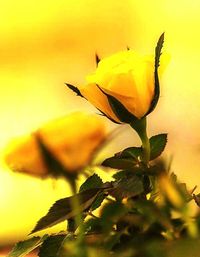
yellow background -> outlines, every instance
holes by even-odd
[[[195,184],[200,185],[200,132],[200,31],[200,0],[194,0],[166,0],[161,1],[133,0],[64,0],[32,1],[0,0],[0,7],[0,146],[3,150],[4,145],[12,138],[18,135],[30,132],[48,120],[59,116],[74,110],[80,109],[94,112],[96,110],[83,100],[77,97],[65,87],[64,82],[68,82],[76,85],[84,82],[84,77],[95,68],[94,55],[96,51],[103,57],[120,50],[124,49],[128,46],[142,53],[152,53],[159,35],[164,31],[166,37],[164,48],[171,56],[171,60],[162,80],[161,96],[159,104],[154,113],[149,116],[149,134],[164,132],[169,132],[169,141],[166,151],[166,157],[173,155],[173,170],[191,186]],[[0,177],[0,244],[8,243],[25,237],[33,227],[38,218],[44,215],[54,201],[69,194],[66,183],[60,180],[56,182],[51,180],[43,181],[19,174],[13,174],[2,163]],[[120,140],[124,137],[118,138],[110,150],[114,151],[130,145],[130,140],[127,135],[122,144]],[[137,141],[136,137],[132,136],[132,145]]]

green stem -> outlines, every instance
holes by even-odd
[[[78,197],[77,196],[77,192],[76,183],[75,179],[71,179],[70,184],[73,195],[74,196],[71,202],[72,208],[77,214],[75,216],[75,227],[80,229],[79,230],[77,237],[77,249],[76,256],[79,257],[87,257],[87,252],[85,244],[85,235],[84,231],[83,222],[82,216],[80,210],[80,202]]]
[[[147,135],[147,130],[146,117],[145,117],[141,119],[133,122],[134,123],[130,123],[131,127],[137,132],[142,142],[143,154],[143,159],[144,163],[148,165],[148,163],[150,159],[150,146],[149,139]]]
[[[78,227],[82,227],[82,219],[79,206],[80,206],[79,199],[77,195],[76,182],[75,180],[71,180],[70,182],[71,190],[73,194],[74,197],[73,197],[71,202],[72,208],[77,215],[75,215],[75,222],[76,228]],[[80,233],[82,232],[81,230]]]

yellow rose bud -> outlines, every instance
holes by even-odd
[[[104,92],[116,98],[119,102],[123,104],[126,109],[136,117],[139,118],[143,117],[148,111],[150,107],[154,94],[154,59],[147,57],[142,57],[136,54],[134,51],[129,50],[127,51],[120,52],[110,57],[104,59],[100,61],[95,73],[87,77],[88,85],[79,88],[84,97],[109,116],[115,120],[119,121],[109,104],[107,98],[103,93]],[[98,85],[103,91],[103,92],[96,86]]]
[[[39,146],[37,138],[40,138],[43,144],[57,161],[62,164],[69,173],[76,173],[87,165],[90,161],[95,151],[105,139],[106,133],[104,124],[100,118],[95,115],[86,115],[86,114],[77,112],[56,120],[50,122],[40,128],[34,133],[24,137],[20,137],[10,142],[6,150],[5,156],[5,160],[11,169],[37,176],[44,176],[48,175],[48,169],[46,165]]]
[[[89,101],[98,109],[109,118],[114,121],[120,123],[120,122],[131,123],[135,120],[141,119],[151,112],[156,106],[159,96],[159,83],[158,74],[159,60],[164,39],[164,34],[162,34],[155,50],[155,56],[141,56],[134,51],[128,50],[119,52],[98,62],[97,70],[86,78],[87,84],[80,86],[77,88],[68,84],[66,85],[80,96],[85,98]]]

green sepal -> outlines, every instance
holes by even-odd
[[[95,56],[96,66],[98,66],[98,64],[101,60],[99,57],[97,53],[95,53]]]
[[[101,110],[97,108],[100,112],[100,115],[104,116],[114,123],[118,124],[122,124],[121,123],[116,121],[110,117]]]
[[[150,107],[148,111],[145,115],[145,116],[152,112],[156,106],[158,102],[160,94],[160,89],[158,73],[158,69],[160,60],[161,52],[163,46],[164,40],[164,33],[162,33],[158,40],[157,45],[155,49],[155,59],[154,76],[154,96],[151,103]]]
[[[79,89],[73,85],[68,83],[65,83],[66,86],[74,92],[77,94],[75,95],[85,98],[88,102],[87,98],[84,97],[81,93]],[[117,124],[121,124],[120,123],[116,121],[107,115],[101,110],[98,108],[97,107],[98,112],[99,110],[101,114],[102,115],[106,117],[113,122]],[[96,57],[96,62],[99,61],[100,61],[100,58],[99,60],[97,54]]]
[[[167,134],[163,134],[165,133],[157,135],[156,135],[150,138],[150,160],[153,160],[160,156],[163,151],[165,148],[167,141]]]
[[[119,120],[124,123],[128,123],[128,124],[138,120],[138,118],[136,117],[125,108],[123,104],[114,97],[104,91],[101,87],[97,85],[99,89],[100,89],[103,94],[105,94],[108,100],[110,106],[112,110]]]
[[[161,52],[163,46],[164,40],[164,31],[159,38],[155,49],[155,68],[158,68],[160,63],[160,57],[162,53]]]
[[[197,194],[193,194],[193,198],[198,207],[200,207],[200,194],[195,195]]]
[[[49,175],[51,175],[56,178],[62,176],[68,179],[69,180],[74,180],[76,177],[77,172],[75,170],[74,173],[68,171],[67,168],[62,165],[53,155],[49,150],[38,134],[35,134],[35,137],[37,141],[37,143],[43,159],[47,168]]]
[[[88,101],[87,98],[84,97],[81,93],[79,89],[75,86],[71,84],[67,83],[65,83],[66,86],[74,92],[76,93],[76,95],[84,98],[86,98],[84,99]],[[104,116],[113,122],[117,124],[121,124],[110,117],[101,110],[98,108],[97,107],[98,112],[99,110],[101,114],[99,114]],[[98,63],[100,60],[97,54],[95,55],[96,61],[97,66],[98,64]]]
[[[64,84],[70,89],[78,95],[76,96],[79,96],[84,98],[84,97],[81,93],[79,89],[75,86],[71,84],[67,83]]]

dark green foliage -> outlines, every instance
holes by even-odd
[[[40,246],[47,237],[46,235],[41,238],[39,237],[34,237],[24,241],[18,242],[13,249],[9,254],[8,257],[22,257],[26,255],[35,249]]]
[[[116,169],[132,169],[135,165],[139,163],[140,159],[141,157],[142,159],[142,148],[140,147],[130,147],[125,149],[121,152],[117,153],[112,157],[108,158],[107,159],[103,161],[102,166],[108,167]]]
[[[117,154],[119,156],[117,157],[124,158],[130,158],[136,161],[134,162],[137,163],[139,158],[141,158],[142,154],[142,148],[140,147],[131,147],[124,149],[122,152]]]
[[[102,166],[108,167],[116,169],[134,169],[135,166],[141,165],[143,158],[143,152],[142,147],[129,147],[120,152],[115,154],[113,157],[107,158],[107,159],[103,161]],[[153,160],[160,156],[162,152],[163,152],[167,142],[167,134],[160,134],[154,136],[150,138],[150,160]]]
[[[103,182],[101,178],[96,174],[93,174],[93,175],[86,179],[86,180],[81,186],[79,190],[79,194],[80,193],[89,189],[97,188],[101,188],[103,186]]]
[[[102,165],[114,168],[121,169],[113,175],[113,181],[104,183],[98,175],[94,174],[88,178],[81,186],[78,194],[58,201],[51,207],[47,215],[40,220],[33,231],[35,232],[58,223],[67,218],[71,224],[71,228],[67,235],[71,240],[66,240],[64,235],[54,235],[45,240],[39,252],[39,256],[56,257],[89,257],[88,252],[92,250],[97,256],[101,248],[101,255],[105,257],[115,256],[134,257],[164,257],[179,256],[179,243],[175,244],[173,242],[176,238],[180,238],[180,245],[183,238],[190,238],[190,230],[185,222],[187,215],[186,211],[188,202],[194,199],[199,206],[199,195],[187,190],[186,184],[179,182],[176,175],[166,170],[166,165],[162,159],[154,161],[160,155],[164,149],[167,141],[167,134],[160,134],[150,138],[150,154],[152,165],[148,165],[143,162],[143,151],[142,147],[129,147],[104,161]],[[169,191],[165,191],[165,185],[160,188],[159,182],[161,176],[166,176],[169,180],[177,198],[181,198],[181,206],[175,204]],[[72,207],[73,197],[77,197],[83,224],[75,227],[74,219],[77,214]],[[93,215],[93,210],[100,209],[97,216]],[[192,225],[200,228],[200,221]],[[173,217],[174,210],[179,216]],[[77,232],[79,230],[84,231],[84,234]],[[79,238],[79,233],[81,236],[81,241]],[[196,253],[194,250],[194,257]]]
[[[115,198],[119,200],[124,198],[128,198],[136,196],[140,194],[144,191],[142,180],[140,177],[134,175],[130,177],[125,177],[113,183],[113,188],[109,190],[109,194],[113,196]]]
[[[129,173],[130,173],[129,170],[123,170],[116,172],[113,176],[113,178],[117,181],[118,181],[123,178],[126,178]]]
[[[116,169],[129,169],[133,168],[134,164],[135,164],[133,160],[129,158],[123,158],[115,157],[111,157],[107,159],[102,163],[102,166],[108,167]]]
[[[82,212],[88,209],[92,204],[96,198],[101,189],[97,188],[93,189],[90,189],[82,192],[73,196],[58,200],[55,204],[51,207],[46,216],[45,216],[39,220],[36,226],[31,233],[34,233],[38,231],[52,226],[62,221],[66,220],[75,216],[80,212]],[[77,198],[79,202],[79,210],[73,210],[72,207],[72,203],[75,199],[76,198]]]
[[[150,138],[150,160],[153,160],[160,156],[164,149],[166,145],[167,141],[167,134],[158,134],[160,135],[156,135]]]
[[[57,257],[62,246],[64,240],[66,236],[67,235],[54,235],[50,236],[45,240],[44,241],[41,247],[40,246],[39,255],[37,256],[42,257]]]
[[[100,207],[102,203],[106,197],[106,194],[103,192],[99,192],[99,193],[94,201],[91,205],[90,210],[93,211],[99,207]]]
[[[194,245],[199,241],[196,239],[192,239],[185,219],[190,216],[186,213],[188,201],[194,199],[199,206],[199,195],[188,191],[185,184],[179,182],[176,175],[165,170],[166,164],[161,160],[153,166],[147,167],[139,161],[134,169],[121,170],[114,174],[112,182],[103,183],[101,179],[97,174],[93,174],[81,185],[79,193],[75,196],[62,199],[56,202],[51,208],[47,215],[40,220],[33,231],[34,232],[53,225],[66,219],[73,220],[76,215],[72,209],[71,201],[74,197],[78,197],[79,201],[79,210],[82,214],[82,227],[74,228],[64,234],[51,235],[43,239],[38,237],[19,243],[8,257],[22,257],[40,245],[39,257],[90,257],[89,252],[104,257],[135,257],[178,257],[185,253],[197,256],[197,247]],[[182,200],[182,206],[177,208],[169,196],[164,189],[160,190],[159,180],[163,175],[167,176],[175,190]],[[166,135],[159,135],[151,138],[151,149],[154,156],[159,155],[164,147],[166,140]],[[131,158],[140,160],[140,148],[128,148],[117,154],[116,157]],[[200,227],[200,218],[197,216],[195,221],[192,226]],[[96,216],[91,212],[100,206],[100,210]],[[179,217],[172,217],[175,210]],[[185,249],[183,244],[186,244],[189,250]],[[80,234],[79,230],[84,231],[84,234]]]
[[[103,182],[101,178],[96,174],[94,174],[88,178],[81,186],[79,190],[79,192],[82,192],[89,189],[95,188],[99,188],[103,187]],[[100,206],[104,199],[105,199],[105,195],[104,192],[99,192],[99,193],[96,198],[92,204],[90,208],[91,211],[93,211]]]
[[[113,226],[115,224],[128,212],[128,208],[123,204],[122,203],[117,201],[118,202],[113,202],[109,203],[104,206],[101,214],[101,218],[102,230],[106,231],[106,232],[110,233],[110,230]]]
[[[88,234],[89,235],[97,233],[101,233],[102,232],[102,228],[101,219],[97,217],[94,217],[90,218],[84,222],[84,229]]]

